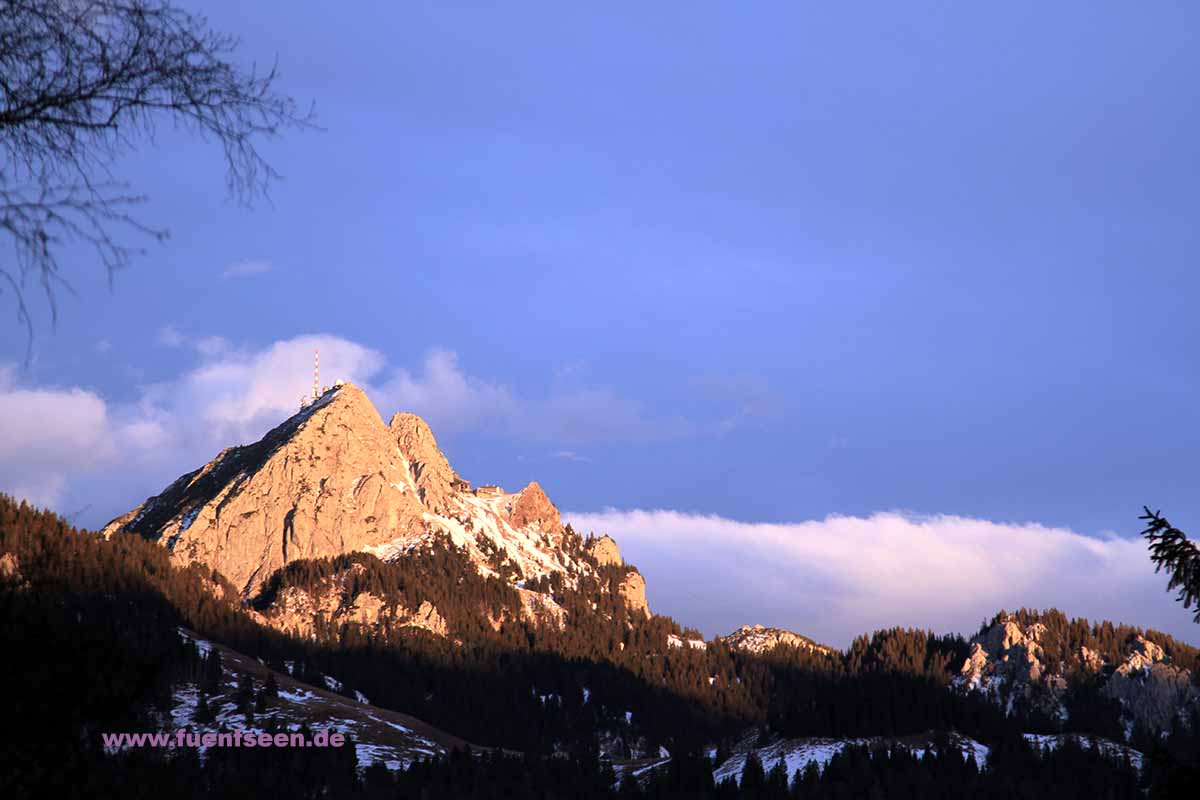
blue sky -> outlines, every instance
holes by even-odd
[[[325,370],[374,383],[376,403],[407,402],[430,417],[451,460],[466,477],[516,487],[536,477],[564,510],[659,509],[751,523],[792,523],[892,511],[1058,528],[1097,538],[1135,535],[1142,503],[1159,504],[1180,526],[1200,529],[1195,301],[1200,119],[1193,93],[1200,57],[1191,39],[1200,15],[1190,4],[1013,3],[988,9],[937,4],[736,7],[712,3],[586,11],[552,3],[487,8],[447,4],[381,4],[349,16],[316,4],[204,4],[214,26],[241,35],[246,58],[279,61],[285,90],[315,104],[323,130],[287,136],[264,147],[286,180],[251,211],[225,200],[219,151],[168,128],[118,169],[151,199],[145,220],[171,228],[171,238],[117,277],[113,291],[84,251],[66,258],[78,298],[64,298],[56,330],[41,310],[32,366],[15,325],[0,344],[5,403],[58,401],[75,422],[57,426],[36,467],[0,467],[0,482],[98,524],[161,488],[169,480],[272,418],[270,403],[222,428],[205,416],[268,362],[272,396],[299,397],[310,378],[303,337],[326,337]],[[811,629],[818,623],[798,605],[704,606],[659,553],[631,530],[625,552],[648,573],[652,603],[712,632],[736,618]],[[1196,640],[1188,615],[1169,601],[1162,577],[1125,614]],[[168,446],[153,425],[197,428]],[[41,432],[9,428],[9,440],[35,443]]]

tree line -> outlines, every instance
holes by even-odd
[[[381,706],[412,714],[476,744],[494,744],[538,755],[598,760],[600,735],[607,737],[609,757],[635,757],[664,745],[679,758],[758,726],[785,736],[895,735],[953,729],[990,744],[1013,738],[1031,720],[1004,716],[994,704],[946,688],[967,648],[962,638],[894,628],[857,639],[845,654],[784,647],[762,656],[732,650],[717,641],[702,649],[670,647],[668,637],[687,633],[668,617],[629,614],[614,587],[628,568],[606,567],[570,586],[557,574],[540,583],[568,612],[570,625],[534,625],[520,616],[520,596],[509,584],[479,575],[464,553],[441,545],[389,564],[362,553],[289,565],[270,579],[262,603],[290,586],[315,591],[332,581],[348,592],[368,591],[405,608],[426,600],[435,603],[450,628],[445,638],[412,628],[322,624],[313,640],[299,641],[257,623],[222,576],[198,565],[175,567],[164,548],[129,534],[105,539],[74,529],[56,516],[0,496],[0,553],[14,556],[14,573],[0,579],[0,629],[16,686],[11,713],[46,729],[46,736],[30,737],[9,760],[14,786],[70,776],[81,779],[98,764],[97,730],[135,730],[150,723],[146,710],[170,708],[172,688],[182,681],[198,682],[203,669],[175,630],[184,625],[280,670],[291,660],[299,676],[334,675]],[[1185,662],[1196,654],[1168,637],[1118,626],[1065,624],[1052,612],[1041,616],[1068,649],[1085,640],[1104,650],[1125,636],[1146,635]],[[1195,725],[1169,733],[1165,754],[1196,748]]]

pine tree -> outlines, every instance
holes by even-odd
[[[1168,591],[1179,589],[1178,599],[1187,610],[1195,606],[1194,619],[1200,625],[1200,551],[1183,532],[1175,528],[1157,511],[1151,512],[1149,507],[1144,507],[1145,513],[1139,518],[1147,521],[1147,527],[1141,533],[1150,543],[1151,557],[1156,566],[1156,572],[1165,568],[1170,575]]]
[[[254,699],[254,682],[252,676],[248,673],[244,673],[239,680],[238,687],[234,695],[234,700],[239,711],[244,711],[251,707]]]
[[[774,800],[785,800],[788,794],[788,778],[786,766],[786,759],[780,758],[767,775],[765,796]]]
[[[766,776],[761,761],[756,752],[752,750],[747,755],[745,759],[740,786],[743,797],[754,798],[763,796],[766,786]]]
[[[203,672],[201,680],[201,690],[209,694],[216,694],[222,691],[223,685],[223,671],[220,652],[213,646],[205,658]]]
[[[196,708],[193,713],[192,718],[194,722],[200,725],[208,725],[215,721],[215,715],[208,701],[207,694],[201,690]]]
[[[278,700],[278,684],[274,672],[268,672],[267,677],[262,687],[256,695],[254,712],[259,714],[263,713]]]

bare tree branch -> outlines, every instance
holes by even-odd
[[[58,251],[70,241],[90,245],[111,275],[142,250],[124,243],[120,235],[163,241],[167,231],[142,224],[131,212],[147,199],[111,176],[114,161],[154,135],[158,125],[168,120],[193,134],[219,142],[225,160],[227,193],[245,205],[266,192],[281,175],[261,156],[257,145],[287,129],[314,127],[314,111],[301,112],[292,98],[277,91],[278,69],[241,68],[232,62],[238,39],[209,29],[206,18],[172,6],[168,0],[0,0],[0,213],[0,228],[11,237],[15,250],[11,266],[0,260],[0,288],[15,295],[18,320],[32,336],[33,322],[23,289],[35,280],[46,295],[53,319],[57,318],[56,290],[70,287],[62,273]]]

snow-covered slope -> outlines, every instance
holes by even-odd
[[[759,742],[758,732],[751,732],[738,742],[732,753],[719,762],[714,770],[714,779],[719,782],[733,776],[739,783],[749,755],[755,754],[767,773],[782,761],[790,780],[797,770],[803,771],[812,761],[822,770],[837,753],[848,747],[861,746],[872,748],[904,749],[919,757],[940,747],[947,747],[960,753],[964,759],[973,757],[981,768],[986,763],[990,749],[975,740],[953,733],[938,737],[932,733],[899,737],[826,738],[813,737],[790,739],[775,738],[765,743]],[[716,748],[709,750],[710,757],[716,756]]]
[[[757,654],[765,653],[782,646],[799,648],[826,654],[833,654],[837,652],[832,648],[820,644],[806,637],[785,629],[757,625],[744,625],[732,633],[720,638],[732,649],[737,649]]]
[[[873,750],[882,749],[907,751],[918,758],[947,749],[960,754],[963,759],[973,758],[980,770],[987,765],[990,749],[979,741],[953,732],[939,734],[935,732],[905,736],[885,736],[846,738],[811,737],[790,739],[774,737],[763,743],[758,731],[749,731],[728,753],[720,754],[717,747],[711,747],[705,754],[711,759],[717,759],[713,770],[714,780],[719,783],[731,777],[740,784],[750,754],[755,755],[767,773],[782,763],[790,781],[797,771],[802,772],[812,764],[822,771],[833,757],[849,747],[866,747]],[[1127,758],[1134,767],[1140,771],[1144,756],[1136,750],[1104,738],[1071,734],[1046,735],[1026,734],[1025,739],[1036,748],[1055,749],[1069,739],[1116,760]],[[664,768],[672,761],[669,753],[662,753],[659,757],[621,762],[614,765],[620,778],[628,774],[641,778],[656,770]]]
[[[250,733],[298,731],[302,725],[314,732],[323,730],[344,734],[348,746],[354,747],[360,769],[379,762],[391,769],[403,768],[417,760],[443,754],[452,748],[466,746],[466,742],[405,714],[371,706],[360,693],[353,699],[337,693],[343,688],[336,678],[324,675],[325,688],[304,683],[288,674],[273,671],[264,665],[224,646],[206,640],[181,627],[180,636],[194,643],[203,657],[215,650],[220,654],[222,669],[221,689],[205,699],[214,716],[210,722],[197,721],[201,691],[195,682],[181,682],[173,688],[171,708],[161,715],[161,730],[166,732],[183,731],[193,734],[214,733],[236,729]],[[265,710],[248,718],[237,709],[235,695],[242,680],[249,675],[258,687],[264,686],[268,675],[273,675],[278,685],[278,698],[270,702]]]

